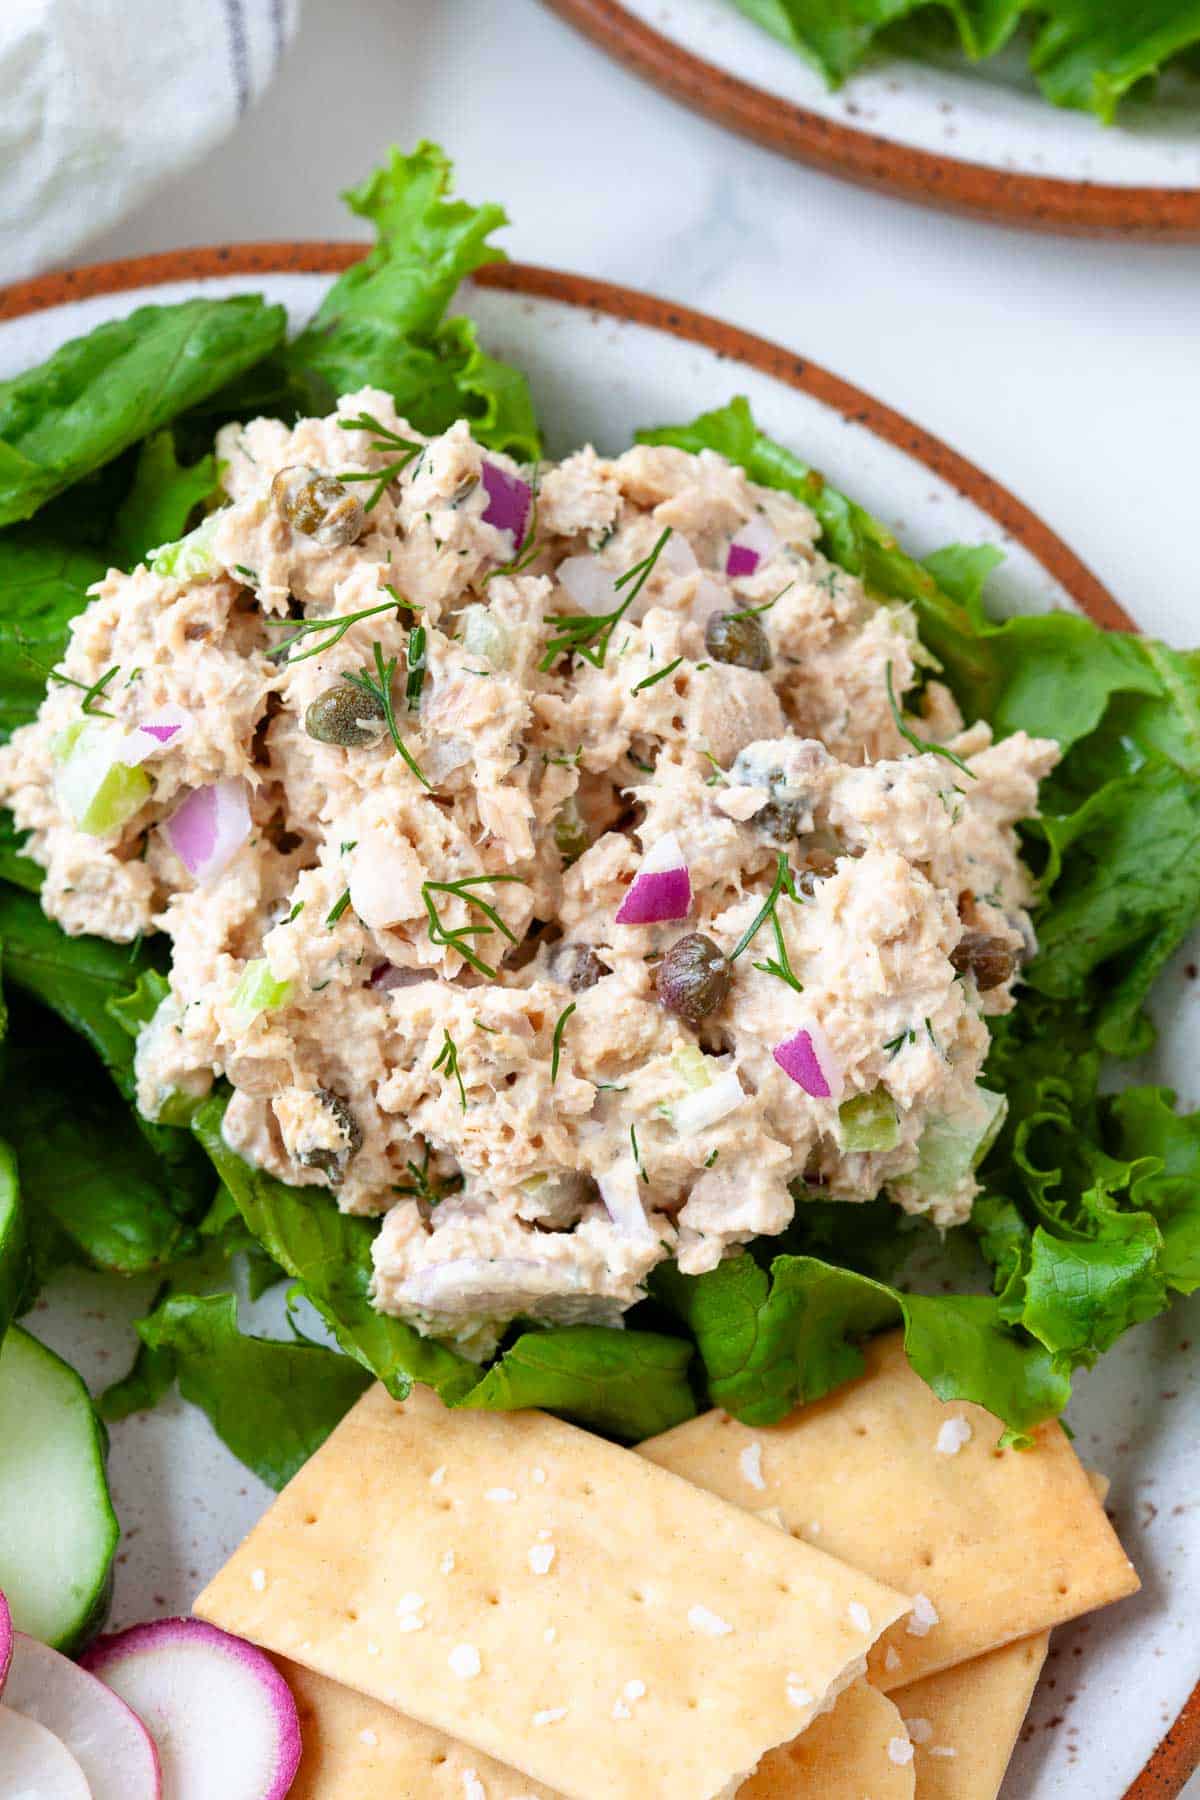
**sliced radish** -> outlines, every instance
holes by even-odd
[[[656,841],[643,857],[637,874],[626,894],[616,915],[616,924],[638,925],[683,919],[688,915],[693,900],[688,868],[677,838],[672,832]]]
[[[56,1736],[40,1724],[5,1706],[0,1705],[0,1792],[14,1800],[92,1800],[87,1779],[77,1760]]]
[[[810,1096],[819,1099],[841,1100],[844,1089],[843,1072],[824,1030],[813,1020],[773,1050],[773,1058],[780,1068]]]
[[[13,1652],[14,1636],[10,1611],[4,1594],[0,1590],[0,1694],[3,1691]]]
[[[482,515],[483,522],[513,533],[515,549],[519,550],[523,543],[532,503],[532,491],[527,482],[485,458],[481,465],[481,478],[489,501]]]
[[[5,1692],[5,1704],[52,1732],[74,1756],[90,1786],[92,1800],[160,1800],[162,1786],[158,1754],[152,1738],[130,1707],[104,1682],[38,1641],[18,1632]]]
[[[197,882],[204,885],[214,880],[224,871],[252,831],[246,783],[239,778],[230,778],[191,791],[164,825],[165,834],[172,848]]]
[[[198,1620],[170,1619],[141,1625],[99,1640],[84,1658],[84,1665],[133,1708],[155,1738],[161,1760],[163,1793],[171,1800],[282,1800],[292,1785],[301,1757],[301,1740],[296,1706],[289,1687],[269,1659],[258,1648]]]

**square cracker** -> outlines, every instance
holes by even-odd
[[[1032,1449],[999,1449],[1002,1425],[984,1409],[964,1402],[943,1403],[909,1367],[898,1332],[876,1339],[866,1347],[866,1374],[772,1428],[749,1428],[714,1410],[638,1447],[641,1456],[746,1508],[775,1511],[786,1530],[917,1599],[914,1615],[888,1632],[870,1654],[871,1678],[890,1690],[1137,1591],[1137,1578],[1065,1434],[1056,1422],[1038,1428]],[[954,1451],[938,1449],[969,1429],[969,1435]]]
[[[274,1659],[296,1698],[304,1754],[288,1800],[558,1800],[549,1789],[433,1729],[283,1657]]]
[[[891,1694],[914,1744],[917,1794],[920,1800],[997,1800],[1048,1649],[1048,1632],[1006,1645]]]
[[[197,1615],[386,1703],[535,1778],[573,1800],[708,1800],[754,1769],[767,1750],[802,1732],[824,1700],[854,1678],[877,1634],[908,1611],[908,1602],[884,1586],[623,1449],[545,1415],[448,1411],[424,1388],[398,1404],[378,1385],[365,1395],[283,1493],[195,1604]]]
[[[559,1800],[548,1788],[437,1731],[281,1656],[274,1659],[296,1698],[304,1746],[303,1759],[288,1800]],[[905,1730],[895,1704],[861,1680],[845,1690],[831,1711],[818,1717],[798,1741],[769,1752],[756,1773],[738,1791],[737,1800],[863,1800],[915,1800],[914,1763],[898,1761],[891,1746],[905,1744]]]

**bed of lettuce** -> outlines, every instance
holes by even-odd
[[[912,1364],[942,1397],[978,1400],[1004,1419],[1015,1443],[1066,1405],[1073,1372],[1200,1282],[1200,1122],[1159,1087],[1101,1093],[1101,1067],[1149,1048],[1148,991],[1200,913],[1200,657],[1058,614],[991,623],[981,596],[997,552],[954,545],[919,565],[868,515],[756,427],[744,400],[690,422],[644,433],[646,440],[721,450],[759,481],[795,492],[818,514],[826,552],[880,595],[912,604],[925,641],[969,716],[1058,738],[1066,752],[1027,844],[1041,878],[1038,952],[1018,1011],[995,1025],[986,1082],[1008,1095],[1008,1120],[985,1165],[975,1217],[947,1243],[964,1293],[904,1277],[936,1235],[883,1200],[840,1206],[799,1191],[793,1227],[698,1279],[663,1270],[623,1331],[516,1324],[486,1370],[370,1306],[372,1221],[344,1215],[317,1190],[293,1190],[242,1162],[221,1141],[222,1092],[189,1114],[150,1124],[132,1107],[134,1037],[165,991],[163,945],[67,937],[40,912],[37,870],[0,812],[0,944],[3,956],[4,1139],[0,1149],[0,1333],[66,1264],[155,1281],[134,1364],[100,1402],[109,1419],[153,1405],[176,1381],[241,1459],[274,1486],[284,1483],[374,1376],[401,1398],[415,1379],[457,1406],[544,1406],[623,1441],[638,1441],[716,1402],[751,1423],[769,1423],[859,1373],[863,1338],[898,1323]],[[223,419],[330,406],[338,391],[373,382],[430,432],[465,414],[483,440],[524,460],[538,454],[538,425],[524,376],[486,356],[469,320],[445,316],[460,278],[499,253],[489,241],[504,214],[452,200],[442,152],[426,145],[398,154],[347,199],[376,230],[376,248],[333,285],[314,320],[290,340],[283,311],[253,296],[144,308],[61,349],[42,367],[0,385],[0,731],[32,716],[91,580],[189,527],[213,494],[212,431]],[[264,1340],[238,1327],[238,1292],[254,1297],[285,1283],[290,1337]]]
[[[1024,44],[1030,69],[1044,97],[1058,106],[1087,111],[1111,125],[1123,98],[1151,83],[1166,66],[1176,64],[1200,75],[1200,9],[1193,0],[732,0],[743,12],[813,64],[831,88],[839,86],[878,48],[912,56],[942,58],[952,49],[977,62],[995,55],[1016,39]]]

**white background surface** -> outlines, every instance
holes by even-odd
[[[462,193],[504,201],[515,223],[504,239],[512,256],[577,269],[665,294],[775,338],[850,378],[931,428],[1030,502],[1077,549],[1139,621],[1178,643],[1200,639],[1200,587],[1187,537],[1197,518],[1197,420],[1200,415],[1200,249],[1085,244],[1017,234],[919,211],[810,173],[690,116],[615,67],[532,0],[306,0],[306,19],[278,84],[227,144],[86,250],[90,258],[245,238],[352,235],[336,191],[363,176],[388,142],[435,135],[457,159]]]

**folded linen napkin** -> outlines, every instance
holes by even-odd
[[[296,26],[300,0],[0,0],[0,280],[13,280],[65,259],[85,240],[112,224],[167,178],[196,160],[226,135],[269,84]]]

